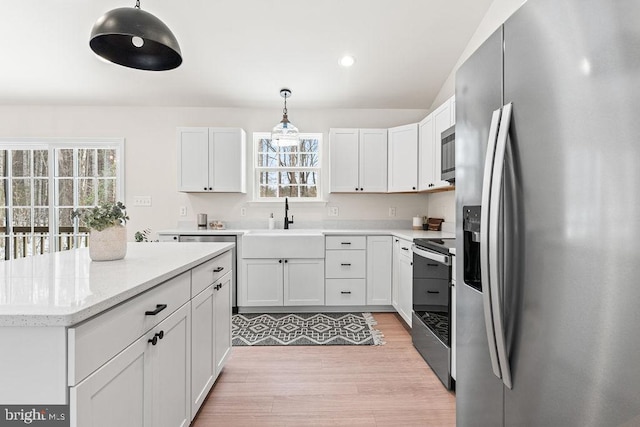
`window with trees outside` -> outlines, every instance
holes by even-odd
[[[322,133],[316,133],[300,134],[300,143],[295,146],[279,146],[271,142],[271,133],[254,133],[253,139],[256,154],[255,181],[257,200],[270,200],[282,198],[313,200],[321,198],[321,155]]]
[[[107,202],[114,202],[123,198],[122,162],[124,143],[121,139],[78,141],[46,140],[1,140],[0,146],[0,261],[87,246],[89,230],[80,219],[72,219],[71,214],[74,209],[85,209]]]

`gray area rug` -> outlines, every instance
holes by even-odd
[[[380,345],[384,344],[382,333],[374,328],[377,323],[370,313],[297,313],[293,314],[281,313],[259,314],[248,313],[244,314],[234,314],[232,320],[232,346],[275,346],[298,345]]]

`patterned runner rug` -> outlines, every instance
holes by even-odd
[[[257,345],[268,346],[291,345],[380,345],[384,344],[382,333],[374,328],[377,323],[370,313],[300,313],[292,314],[282,313],[260,314],[247,313],[245,314],[234,314],[232,320],[232,345],[237,346],[248,346]]]

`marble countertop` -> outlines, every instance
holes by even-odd
[[[0,326],[71,326],[102,312],[206,261],[232,248],[234,243],[195,243],[179,246],[170,243],[128,243],[126,258],[121,260],[104,262],[91,262],[88,248],[45,254],[9,261],[0,262]]]
[[[318,231],[325,235],[391,235],[408,240],[412,240],[415,238],[455,238],[455,233],[439,231],[430,231],[406,229],[396,229],[392,230],[386,229],[319,229]],[[169,229],[158,231],[159,235],[234,235],[241,236],[255,230],[241,229],[209,230],[191,229]],[[295,233],[295,229],[291,228],[292,234]]]

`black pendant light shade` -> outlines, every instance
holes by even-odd
[[[90,47],[96,54],[111,62],[124,66],[137,69],[156,71],[162,71],[177,68],[182,62],[181,51],[177,40],[169,28],[159,19],[152,14],[140,9],[138,2],[135,8],[125,7],[112,10],[106,13],[97,20],[91,32]]]

